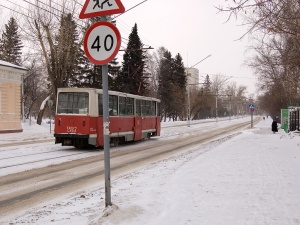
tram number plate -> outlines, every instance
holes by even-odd
[[[67,132],[70,133],[76,133],[77,131],[77,127],[75,127],[67,126]]]

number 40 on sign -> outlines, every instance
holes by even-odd
[[[84,50],[89,60],[93,63],[98,65],[102,65],[106,64],[112,60],[117,54],[120,48],[121,42],[121,36],[118,29],[112,24],[108,22],[101,21],[94,24],[87,30],[84,40]]]

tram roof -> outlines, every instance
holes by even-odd
[[[136,95],[128,93],[114,91],[110,91],[110,90],[108,91],[109,95],[115,95],[124,97],[128,97],[132,98],[139,99],[149,100],[156,101],[160,102],[160,99],[155,98],[151,97]],[[103,93],[103,91],[102,89],[90,88],[58,88],[58,92],[93,92]]]

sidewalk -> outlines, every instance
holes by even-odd
[[[23,132],[18,133],[14,133],[0,134],[0,147],[8,144],[17,145],[16,142],[24,143],[39,140],[46,141],[44,140],[54,141],[53,130],[53,126],[51,127],[52,129],[50,134],[50,125],[48,124],[42,123],[42,126],[38,125],[33,122],[30,126],[28,120],[26,123],[22,123]]]
[[[209,146],[196,150],[189,154],[184,154],[178,158],[171,158],[117,181],[113,182],[114,190],[114,202],[119,208],[114,210],[110,217],[96,219],[94,224],[120,224],[124,225],[137,224],[158,224],[171,225],[175,224],[232,225],[239,225],[268,224],[272,225],[295,224],[300,224],[300,137],[296,134],[287,134],[281,129],[275,135],[271,131],[271,119],[259,122],[253,129],[246,130],[241,134],[216,146]]]

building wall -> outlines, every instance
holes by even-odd
[[[195,84],[199,83],[199,70],[196,68],[188,68],[190,69],[186,69],[187,75],[187,84]]]
[[[22,132],[21,119],[21,78],[24,71],[19,70],[14,68],[2,66],[0,64],[0,133],[15,132]]]

